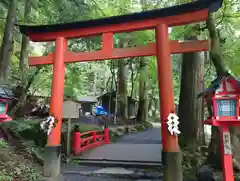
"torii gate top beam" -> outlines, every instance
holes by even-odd
[[[199,0],[193,2],[175,6],[148,11],[129,14],[124,15],[120,16],[115,16],[99,19],[67,23],[63,24],[45,25],[30,26],[26,25],[19,25],[21,33],[22,33],[30,37],[31,40],[37,42],[48,41],[52,41],[61,36],[67,38],[67,39],[97,35],[109,32],[116,33],[125,32],[148,29],[152,29],[158,24],[164,23],[168,25],[169,27],[174,26],[192,23],[206,20],[209,12],[214,12],[218,10],[221,6],[223,0]]]

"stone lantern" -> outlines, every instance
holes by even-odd
[[[206,107],[208,108],[208,116],[206,120],[204,120],[204,124],[207,124],[215,126],[220,126],[221,124],[230,125],[235,124],[239,124],[240,126],[239,104],[240,92],[240,81],[239,81],[231,75],[227,75],[229,76],[225,76],[215,79],[208,88],[198,95],[198,97],[204,97]]]
[[[228,73],[225,75],[219,77],[212,81],[211,85],[201,93],[197,97],[203,97],[205,101],[206,105],[208,109],[208,115],[207,119],[203,120],[203,123],[206,124],[219,127],[220,147],[222,158],[223,180],[226,181],[234,181],[233,167],[232,162],[231,136],[230,135],[229,126],[240,126],[239,106],[240,86],[240,82],[235,77]]]
[[[12,120],[12,118],[7,115],[8,107],[9,103],[11,102],[13,98],[13,94],[11,88],[8,88],[10,87],[4,85],[0,85],[0,123],[3,122],[7,122]]]

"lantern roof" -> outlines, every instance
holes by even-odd
[[[239,80],[235,77],[229,73],[227,71],[226,73],[220,76],[219,76],[212,81],[209,87],[205,89],[205,90],[197,95],[197,98],[203,97],[210,94],[215,93],[215,91],[219,88],[220,88],[221,83],[228,78],[229,81],[230,79],[230,83],[233,84],[237,85],[240,89],[240,80]]]
[[[13,93],[12,89],[8,86],[4,85],[0,85],[0,98],[7,99],[12,99],[13,97]]]

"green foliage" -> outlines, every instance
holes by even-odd
[[[22,119],[17,119],[19,120],[14,120],[3,125],[5,127],[15,133],[23,139],[26,140],[30,140],[34,141],[35,145],[37,145],[41,147],[44,147],[46,143],[46,137],[45,133],[42,132],[40,128],[40,121],[42,120],[36,119],[28,119],[30,120]],[[42,139],[39,139],[40,138]]]
[[[3,139],[1,137],[0,142],[0,147],[3,148],[7,148],[8,147],[8,143]]]
[[[130,0],[87,0],[83,1],[77,0],[31,0],[30,16],[24,20],[24,6],[27,0],[19,0],[17,18],[18,22],[29,24],[48,24],[91,19],[95,19],[104,17],[129,13],[137,11],[144,11],[156,8],[160,8],[173,5],[173,4],[190,2],[190,0],[173,1],[161,0],[144,1]],[[80,95],[94,94],[99,95],[107,91],[115,89],[116,81],[117,67],[116,60],[108,61],[66,64],[65,88],[65,95],[77,99]],[[224,0],[224,6],[217,14],[217,27],[219,31],[224,59],[228,67],[236,76],[240,76],[240,15],[239,11],[240,7],[238,0]],[[39,120],[26,120],[16,120],[3,125],[22,136],[26,143],[29,152],[35,152],[40,155],[42,149],[46,142],[46,136],[39,130]],[[11,72],[10,79],[8,83],[14,87],[18,84],[26,84],[29,79],[35,72],[36,68],[27,69],[24,73],[19,70],[19,62],[21,46],[21,36],[17,28],[15,32],[13,52],[11,59]],[[43,96],[49,96],[51,92],[52,66],[43,66],[39,74],[35,79],[30,88],[29,93]],[[171,29],[170,39],[184,40],[184,35],[196,35],[203,39],[207,39],[208,35],[204,21],[200,26],[190,25],[175,27]],[[129,47],[144,45],[154,41],[154,31],[150,30],[148,31],[140,31],[132,33],[125,33],[117,34],[115,40],[115,48],[119,45],[116,38],[129,38]],[[102,39],[98,36],[78,39],[69,40],[69,49],[74,52],[89,51],[95,51],[100,49]],[[129,69],[128,78],[128,94],[133,90],[133,97],[138,98],[139,87],[138,83],[140,78],[139,73],[139,58],[133,58],[125,60]],[[158,99],[158,91],[157,63],[155,57],[146,57],[148,69],[146,74],[149,78],[149,87],[148,94],[150,99]],[[175,103],[178,103],[180,84],[181,60],[181,55],[173,55],[172,57]],[[30,43],[29,52],[32,55],[46,54],[54,50],[53,43],[42,43],[36,44]],[[6,14],[9,1],[0,1],[0,37],[2,38]],[[215,75],[215,70],[209,59],[205,63],[205,85],[208,85]],[[84,132],[89,130],[101,128],[84,125],[80,125],[80,132]],[[4,148],[4,142],[0,141],[0,146]],[[96,87],[96,92],[93,92],[94,83]],[[94,74],[96,80],[92,79]],[[5,180],[9,179],[6,176]]]
[[[23,132],[27,130],[31,129],[40,123],[41,120],[39,119],[29,120],[31,119],[16,119],[18,120],[14,120],[3,124],[1,125],[3,126],[10,129],[11,130],[15,132]]]
[[[149,129],[153,128],[153,125],[151,123],[147,122],[143,122],[140,126],[139,130],[140,128],[140,130],[143,129],[141,130]]]
[[[28,160],[21,156],[20,156],[12,150],[4,140],[0,139],[0,160],[1,158],[0,167],[0,180],[9,181],[15,180],[30,181],[37,181],[40,173],[37,167]]]
[[[10,122],[1,125],[9,130],[21,140],[21,144],[27,149],[25,150],[29,155],[33,155],[34,159],[39,163],[43,163],[43,156],[44,148],[46,144],[47,140],[47,136],[46,135],[40,128],[40,119],[17,119],[19,120],[14,120]]]
[[[75,0],[68,1],[64,0],[42,1],[31,0],[31,6],[30,15],[26,22],[24,19],[24,8],[25,0],[20,0],[17,17],[19,23],[24,21],[28,24],[37,24],[58,23],[99,18],[103,17],[130,13],[136,11],[146,10],[169,6],[179,3],[183,3],[190,2],[185,0],[179,1],[142,1],[114,0],[109,2],[108,0],[81,1]],[[96,74],[96,82],[97,96],[105,91],[110,90],[112,73],[110,70],[111,65],[107,62],[78,63],[67,65],[65,87],[65,94],[74,98],[88,94],[92,91],[93,82],[89,77],[92,73]],[[234,74],[239,75],[239,50],[240,45],[238,40],[239,36],[239,27],[240,23],[239,14],[239,5],[236,0],[233,1],[225,0],[223,9],[218,14],[218,26],[221,36],[226,39],[222,47],[227,64]],[[30,88],[30,93],[35,94],[49,96],[51,90],[52,66],[45,66]],[[89,38],[78,39],[69,41],[70,50],[75,51],[88,51],[100,49],[100,37],[91,37]],[[17,83],[26,81],[28,76],[24,76],[19,72],[18,67],[20,44],[20,35],[16,32],[15,37],[16,41],[12,58],[13,76],[10,82],[14,85]],[[120,38],[127,36],[130,40],[130,46],[134,46],[146,44],[154,41],[154,31],[139,31],[139,32],[119,34]],[[156,59],[153,57],[148,57],[150,85],[149,96],[156,98],[158,97],[158,92],[156,68]],[[181,65],[181,56],[173,55],[173,73],[175,101],[178,102],[179,89],[180,85],[180,81],[179,77]],[[182,40],[185,34],[191,34],[197,31],[191,26],[182,26],[178,27],[174,27],[170,35],[171,39],[178,39]],[[135,77],[134,81],[138,82],[139,78],[138,73],[138,59],[130,59],[133,63]],[[7,2],[2,2],[0,5],[0,14],[4,17],[6,13]],[[138,98],[138,84],[134,84],[134,97]],[[0,32],[2,32],[4,19],[0,19]],[[128,82],[129,87],[128,90],[132,90],[130,76]],[[49,49],[48,44],[41,44],[45,49]],[[206,38],[207,33],[202,32],[202,38]],[[205,24],[203,22],[200,27],[204,28]],[[211,73],[211,77],[205,79],[211,79],[214,74]],[[36,45],[33,47],[38,47],[41,45]],[[208,67],[211,65],[205,65]]]
[[[77,123],[73,123],[75,124],[72,124],[72,126],[71,130],[74,131],[74,128],[77,127],[78,127],[78,131],[81,133],[82,133],[93,130],[102,130],[102,127],[99,126],[94,124],[87,124],[79,123],[81,124]],[[67,132],[67,122],[64,121],[62,129],[62,132],[65,133]]]
[[[201,167],[204,163],[206,159],[206,154],[201,151],[201,148],[196,146],[191,146],[193,147],[185,147],[181,149],[183,149],[182,153],[183,159],[183,170],[184,178],[188,179],[192,179],[196,178],[196,173],[199,167]]]

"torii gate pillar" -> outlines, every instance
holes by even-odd
[[[55,41],[55,51],[54,55],[55,55],[53,64],[52,89],[51,99],[50,106],[50,115],[54,116],[57,122],[56,126],[52,131],[48,137],[47,144],[45,148],[44,171],[44,176],[56,179],[54,178],[60,179],[57,177],[61,177],[60,173],[61,143],[62,121],[62,109],[64,93],[64,84],[65,68],[64,55],[67,49],[67,40],[63,37],[57,37]]]
[[[170,135],[168,131],[168,127],[166,123],[167,118],[170,113],[174,111],[174,98],[173,91],[172,68],[171,55],[170,48],[170,44],[168,32],[168,25],[164,24],[160,24],[155,28],[156,38],[156,48],[158,81],[159,87],[160,107],[161,121],[161,125],[162,137],[162,149],[163,147],[162,153],[164,168],[164,181],[182,181],[182,166],[181,153],[179,150],[178,141],[178,137],[174,135]],[[173,169],[175,171],[173,174]]]

